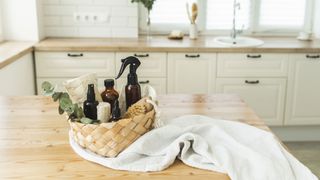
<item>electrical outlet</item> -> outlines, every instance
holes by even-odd
[[[91,24],[95,24],[108,23],[109,21],[109,14],[108,12],[100,13],[83,12],[79,13],[80,12],[76,12],[73,14],[74,18],[74,22],[79,23]]]

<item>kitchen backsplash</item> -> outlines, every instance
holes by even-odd
[[[136,3],[132,5],[131,0],[42,0],[43,13],[44,31],[47,37],[138,37],[138,7]]]

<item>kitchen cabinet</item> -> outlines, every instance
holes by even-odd
[[[288,63],[289,54],[275,53],[218,53],[217,58],[217,71],[216,92],[219,93],[232,93],[239,94],[243,100],[249,104],[257,113],[259,116],[263,118],[268,125],[283,125],[284,121],[286,89],[289,61]]]
[[[67,77],[72,78],[80,76],[89,73],[96,73],[98,77],[115,77],[115,53],[89,52],[36,52],[35,57],[36,55],[36,69],[38,77],[46,77],[50,78],[54,77],[63,78]]]
[[[320,124],[320,60],[320,54],[293,54],[289,56],[291,65],[290,67],[287,99],[286,119],[285,124],[288,125],[311,125]]]
[[[167,73],[167,54],[165,53],[145,52],[125,52],[121,53],[116,53],[116,74],[119,71],[122,64],[121,59],[125,58],[129,56],[134,56],[138,58],[141,62],[141,64],[137,70],[137,73],[139,77],[166,77]],[[125,71],[122,76],[126,76],[129,72],[129,66]]]
[[[288,54],[262,53],[254,53],[256,54],[248,53],[219,53],[217,59],[218,59],[217,64],[217,76],[222,77],[286,77],[288,69]]]
[[[56,91],[65,91],[65,90],[63,86],[63,82],[72,78],[37,78],[37,91],[39,95],[40,93],[40,96],[43,92],[42,87],[41,89],[41,84],[45,81],[47,81],[51,83],[52,84],[57,87]],[[98,89],[101,91],[105,90],[104,89],[104,79],[107,79],[105,78],[98,78]]]
[[[204,94],[212,93],[214,89],[214,85],[216,68],[216,54],[212,53],[168,53],[168,93],[206,93]]]
[[[239,94],[257,113],[261,117],[265,120],[268,125],[282,126],[283,125],[320,125],[320,82],[317,77],[320,77],[320,59],[319,54],[297,54],[275,53],[208,53],[186,52],[184,53],[150,52],[36,52],[37,89],[41,95],[41,83],[46,80],[61,85],[63,81],[91,72],[97,73],[100,90],[104,89],[103,84],[103,79],[116,77],[121,65],[121,59],[130,56],[135,56],[139,58],[142,63],[137,72],[142,91],[147,83],[155,88],[158,94],[175,93],[199,93],[203,94],[216,93],[230,93]],[[119,91],[126,83],[126,79],[128,72],[128,68],[119,80],[116,81],[116,87]]]
[[[2,96],[9,96],[30,95],[34,95],[35,93],[34,67],[33,66],[33,57],[31,53],[29,53],[21,57],[14,62],[0,69],[0,85],[1,83],[0,94]]]
[[[139,77],[138,79],[141,87],[142,95],[144,94],[144,89],[145,85],[149,85],[153,87],[156,90],[157,94],[166,94],[167,90],[166,82],[166,78],[144,78]],[[125,86],[127,82],[127,78],[121,78],[117,80],[117,88],[119,91]]]
[[[286,79],[270,78],[217,78],[216,83],[216,93],[227,93],[238,94],[249,106],[253,108],[256,113],[269,125],[282,125],[284,117],[284,107],[286,91]]]

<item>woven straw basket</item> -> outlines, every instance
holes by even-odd
[[[147,132],[152,129],[155,118],[155,109],[152,104],[148,102],[147,98],[143,98],[138,102],[130,107],[126,113],[123,119],[116,122],[96,124],[84,124],[77,122],[73,122],[69,121],[73,138],[79,145],[93,152],[103,156],[110,157],[115,157],[138,138]]]

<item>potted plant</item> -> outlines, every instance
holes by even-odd
[[[153,7],[153,5],[155,1],[156,0],[131,0],[132,3],[139,3],[143,4],[143,5],[147,10],[147,36],[149,40],[150,37],[150,25],[151,27],[150,13]]]

